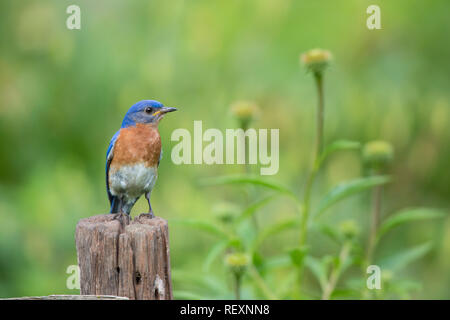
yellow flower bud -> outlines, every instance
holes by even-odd
[[[241,126],[243,124],[248,125],[249,122],[258,116],[259,112],[259,108],[256,104],[256,103],[249,101],[237,101],[231,105],[231,111],[234,116],[241,122]]]
[[[358,235],[360,230],[355,220],[345,220],[339,224],[339,229],[346,238],[353,238]]]
[[[315,73],[321,73],[329,64],[332,58],[330,51],[321,49],[313,49],[301,55],[300,59],[307,69]]]
[[[250,259],[248,255],[244,253],[236,252],[235,253],[231,253],[227,255],[226,254],[225,261],[226,265],[233,268],[244,268],[250,263]]]
[[[380,141],[372,141],[367,143],[363,148],[362,153],[364,162],[370,167],[377,169],[383,168],[392,161],[394,154],[393,148],[391,144],[387,142],[378,140]]]

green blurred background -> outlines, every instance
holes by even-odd
[[[193,120],[203,120],[203,128],[233,128],[237,125],[230,113],[230,104],[242,99],[255,101],[263,111],[253,126],[261,128],[280,128],[280,171],[272,179],[301,192],[312,157],[314,139],[315,91],[312,79],[299,65],[299,53],[319,46],[332,51],[334,60],[325,78],[326,108],[325,140],[348,139],[364,142],[374,139],[388,140],[395,148],[395,161],[391,169],[395,181],[387,188],[383,215],[403,207],[425,206],[449,209],[449,196],[450,44],[448,15],[450,4],[447,0],[351,1],[237,0],[223,1],[199,0],[147,1],[24,1],[2,0],[0,7],[0,297],[78,293],[66,288],[67,267],[76,263],[74,232],[77,221],[82,218],[107,212],[109,207],[104,184],[104,166],[106,149],[111,137],[119,127],[124,114],[131,105],[142,99],[155,99],[181,110],[163,119],[160,128],[165,153],[159,170],[159,180],[151,198],[155,213],[169,220],[172,266],[175,273],[198,273],[212,240],[210,236],[170,223],[173,218],[193,217],[209,221],[213,219],[215,207],[225,201],[239,203],[241,191],[238,187],[200,187],[200,178],[242,172],[242,166],[175,165],[170,161],[171,133],[176,128],[193,129]],[[450,298],[450,219],[406,225],[385,240],[384,252],[432,240],[435,246],[425,257],[406,269],[405,276],[420,282],[423,288],[414,294],[415,298]],[[341,153],[327,166],[314,194],[321,194],[342,180],[359,176],[362,171],[357,153]],[[336,206],[327,217],[331,223],[351,217],[368,225],[368,194],[362,194]],[[259,222],[264,225],[293,214],[292,204],[280,198],[258,214]],[[366,29],[366,7],[377,3],[381,8],[382,31]],[[295,235],[287,233],[265,244],[264,253],[271,256],[292,243]],[[66,9],[71,3],[81,6],[81,30],[68,30]],[[317,252],[326,252],[331,244],[317,234],[310,239]],[[229,281],[220,260],[212,272],[227,285]],[[140,199],[132,214],[146,211],[146,202]],[[175,277],[174,290],[192,290]]]

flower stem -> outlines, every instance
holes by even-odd
[[[311,191],[314,181],[319,170],[319,161],[323,148],[323,140],[324,118],[324,105],[323,82],[323,77],[321,72],[314,72],[314,76],[316,84],[318,97],[318,104],[316,122],[316,150],[312,169],[308,177],[305,188],[304,195],[304,204],[303,213],[301,219],[301,225],[300,246],[304,245],[306,241],[307,226],[308,222],[310,205],[310,199]]]
[[[250,157],[249,151],[250,152],[249,146],[246,142],[245,138],[244,137],[245,157],[245,174],[250,175],[251,175],[252,171],[249,161]],[[240,123],[240,127],[245,133],[249,128],[249,121],[247,120],[241,120]],[[253,186],[250,185],[248,190],[247,205],[249,205],[251,200],[250,199],[254,194],[254,190]],[[252,216],[252,224],[254,228],[256,233],[258,232],[258,222],[257,217],[254,213]]]
[[[367,265],[370,265],[373,259],[373,255],[375,247],[376,235],[380,218],[381,205],[382,197],[382,186],[375,186],[372,191],[372,204],[371,223],[368,243],[367,254]]]
[[[324,106],[323,83],[323,77],[321,72],[314,72],[314,76],[316,84],[318,97],[317,121],[316,134],[316,160],[321,153],[323,149],[323,139],[324,117]]]
[[[310,173],[308,177],[308,179],[306,183],[304,195],[304,201],[303,210],[301,218],[300,229],[300,246],[304,246],[306,242],[307,237],[307,228],[309,216],[311,190],[318,170],[317,170],[315,166]]]
[[[323,81],[323,77],[321,72],[314,72],[314,76],[317,89],[318,99],[318,104],[316,122],[316,142],[313,166],[307,180],[304,191],[303,204],[303,209],[300,219],[300,239],[299,243],[300,247],[304,247],[307,240],[307,234],[310,206],[311,190],[320,167],[319,159],[320,159],[323,148],[324,113],[324,104]],[[303,264],[299,268],[298,282],[300,287],[302,282],[303,272]]]
[[[323,290],[322,296],[322,300],[329,300],[335,288],[341,274],[343,265],[347,259],[349,255],[351,246],[350,242],[346,242],[342,247],[339,256],[338,264],[332,269],[329,279],[326,285]]]
[[[377,186],[372,189],[372,200],[371,207],[372,205],[371,214],[371,222],[368,242],[367,249],[366,258],[363,270],[363,276],[366,277],[366,271],[368,266],[372,264],[373,260],[373,257],[376,245],[376,236],[379,223],[380,219],[381,206],[382,198],[382,194],[383,186]],[[365,288],[362,293],[363,299],[368,299],[371,297],[371,293],[369,289]]]
[[[234,274],[234,280],[235,298],[236,300],[240,300],[241,296],[240,292],[241,288],[241,274],[240,274],[236,272]]]

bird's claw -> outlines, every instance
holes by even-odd
[[[138,216],[141,217],[145,217],[151,219],[152,219],[156,216],[152,213],[154,212],[150,212],[146,213],[142,213]]]
[[[119,220],[119,221],[122,226],[128,225],[130,222],[130,217],[129,215],[122,212],[121,213],[117,213],[113,219],[114,220]]]

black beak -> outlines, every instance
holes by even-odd
[[[178,109],[174,107],[162,107],[160,111],[163,114],[175,111],[179,110]]]

